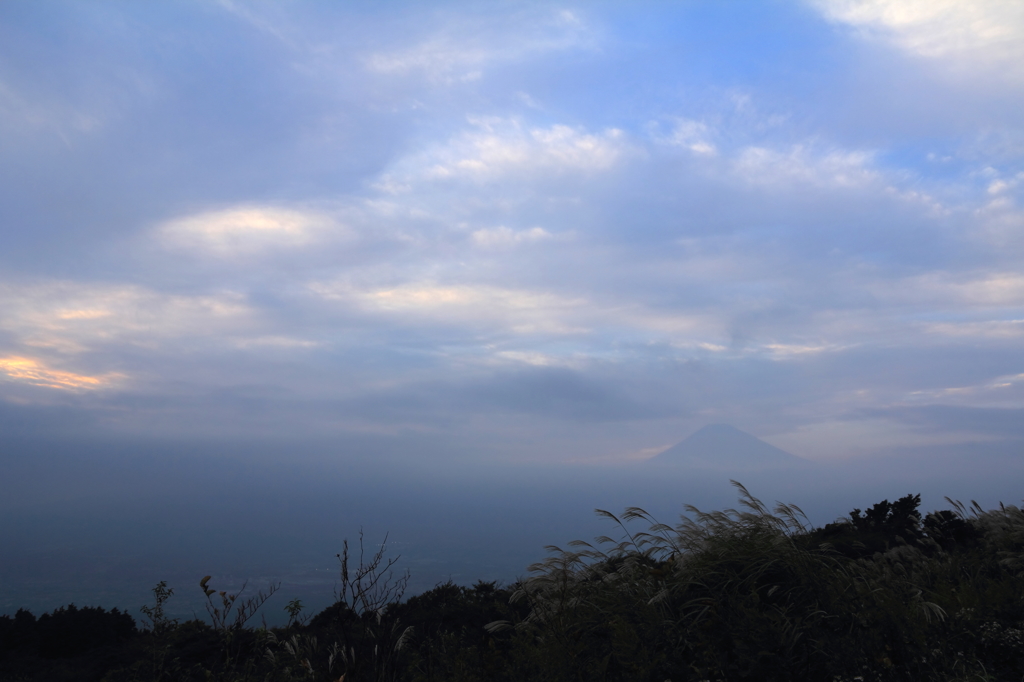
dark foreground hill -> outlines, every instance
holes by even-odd
[[[221,681],[531,681],[697,682],[701,680],[814,681],[1020,680],[1024,675],[1024,512],[1006,505],[990,511],[962,505],[922,515],[917,494],[879,503],[820,528],[810,528],[797,506],[779,504],[771,511],[739,485],[739,509],[705,513],[692,507],[675,527],[658,523],[637,507],[617,516],[600,511],[619,535],[552,551],[548,559],[531,567],[529,576],[507,587],[480,582],[470,588],[447,583],[405,600],[405,576],[395,572],[382,547],[364,552],[362,544],[340,555],[337,603],[308,620],[295,600],[285,607],[292,620],[287,627],[268,629],[257,625],[267,592],[227,593],[205,578],[199,583],[209,607],[205,618],[181,623],[166,616],[164,606],[175,595],[162,583],[154,589],[154,603],[143,609],[149,621],[141,631],[123,611],[69,607],[38,618],[25,611],[0,618],[0,680]]]

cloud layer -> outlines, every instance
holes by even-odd
[[[874,448],[932,442],[955,430],[958,438],[1020,438],[1008,425],[1022,405],[1020,352],[1024,331],[1024,132],[1020,125],[1023,16],[1016,3],[843,1],[754,8],[741,20],[714,2],[675,7],[496,5],[485,10],[455,3],[390,12],[301,3],[276,8],[241,4],[0,9],[0,193],[0,400],[43,411],[63,406],[116,433],[343,437],[347,433],[433,433],[457,438],[466,456],[616,461],[679,439],[703,423],[726,421],[786,444],[803,456],[826,458],[853,432]]]

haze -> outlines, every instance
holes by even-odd
[[[226,581],[288,579],[293,593],[329,595],[335,552],[363,526],[374,544],[389,530],[421,589],[439,580],[513,579],[550,544],[610,531],[591,517],[593,507],[649,506],[670,519],[686,502],[721,508],[736,500],[727,479],[740,478],[755,495],[797,503],[819,524],[859,506],[922,491],[929,511],[948,496],[1018,503],[1024,417],[1024,5],[1013,1],[839,0],[743,2],[436,3],[46,2],[0,3],[0,539],[0,612],[75,603],[135,608],[159,579],[187,595],[205,572]],[[792,470],[655,468],[646,461],[709,424],[729,424],[804,461]]]

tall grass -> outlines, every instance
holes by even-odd
[[[567,549],[551,547],[548,559],[533,566],[512,597],[528,606],[528,615],[517,622],[493,622],[492,631],[512,628],[531,639],[533,654],[542,660],[551,680],[728,680],[953,679],[951,671],[959,667],[964,676],[985,674],[982,668],[941,644],[965,635],[964,605],[985,601],[986,611],[995,606],[987,592],[1016,600],[1012,617],[1020,618],[1021,581],[1006,571],[1018,570],[1024,538],[1021,514],[1013,507],[974,515],[970,520],[991,547],[979,554],[999,560],[972,559],[978,566],[964,575],[964,557],[941,550],[933,539],[892,536],[884,550],[854,560],[838,552],[795,505],[778,504],[771,510],[736,481],[740,508],[705,512],[689,505],[676,525],[664,525],[641,508],[629,508],[620,516],[598,509],[619,530],[619,536],[570,543]],[[840,530],[855,532],[856,513]],[[921,520],[919,514],[908,521],[910,529]],[[950,623],[949,611],[961,615]]]

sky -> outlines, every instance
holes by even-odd
[[[668,521],[684,502],[712,509],[736,503],[728,472],[673,472],[642,463],[709,424],[729,424],[806,460],[803,469],[743,475],[754,495],[800,504],[816,525],[884,499],[922,492],[926,511],[954,498],[1017,503],[1024,460],[1024,4],[1014,0],[776,0],[648,2],[315,2],[6,0],[0,4],[0,519],[0,613],[48,610],[69,602],[137,608],[160,579],[179,590],[178,613],[203,613],[197,579],[211,573],[218,589],[284,581],[283,596],[327,606],[341,540],[363,530],[374,547],[384,536],[412,570],[414,592],[441,581],[512,580],[549,545],[609,531],[590,512],[640,504]]]
[[[9,2],[0,6],[0,419],[10,445],[54,437],[292,443],[289,458],[330,450],[330,443],[378,443],[345,451],[354,464],[380,457],[450,463],[623,463],[650,457],[708,423],[730,423],[810,461],[845,460],[897,449],[1024,440],[1024,7],[1013,0],[769,0],[762,2],[159,2]]]

